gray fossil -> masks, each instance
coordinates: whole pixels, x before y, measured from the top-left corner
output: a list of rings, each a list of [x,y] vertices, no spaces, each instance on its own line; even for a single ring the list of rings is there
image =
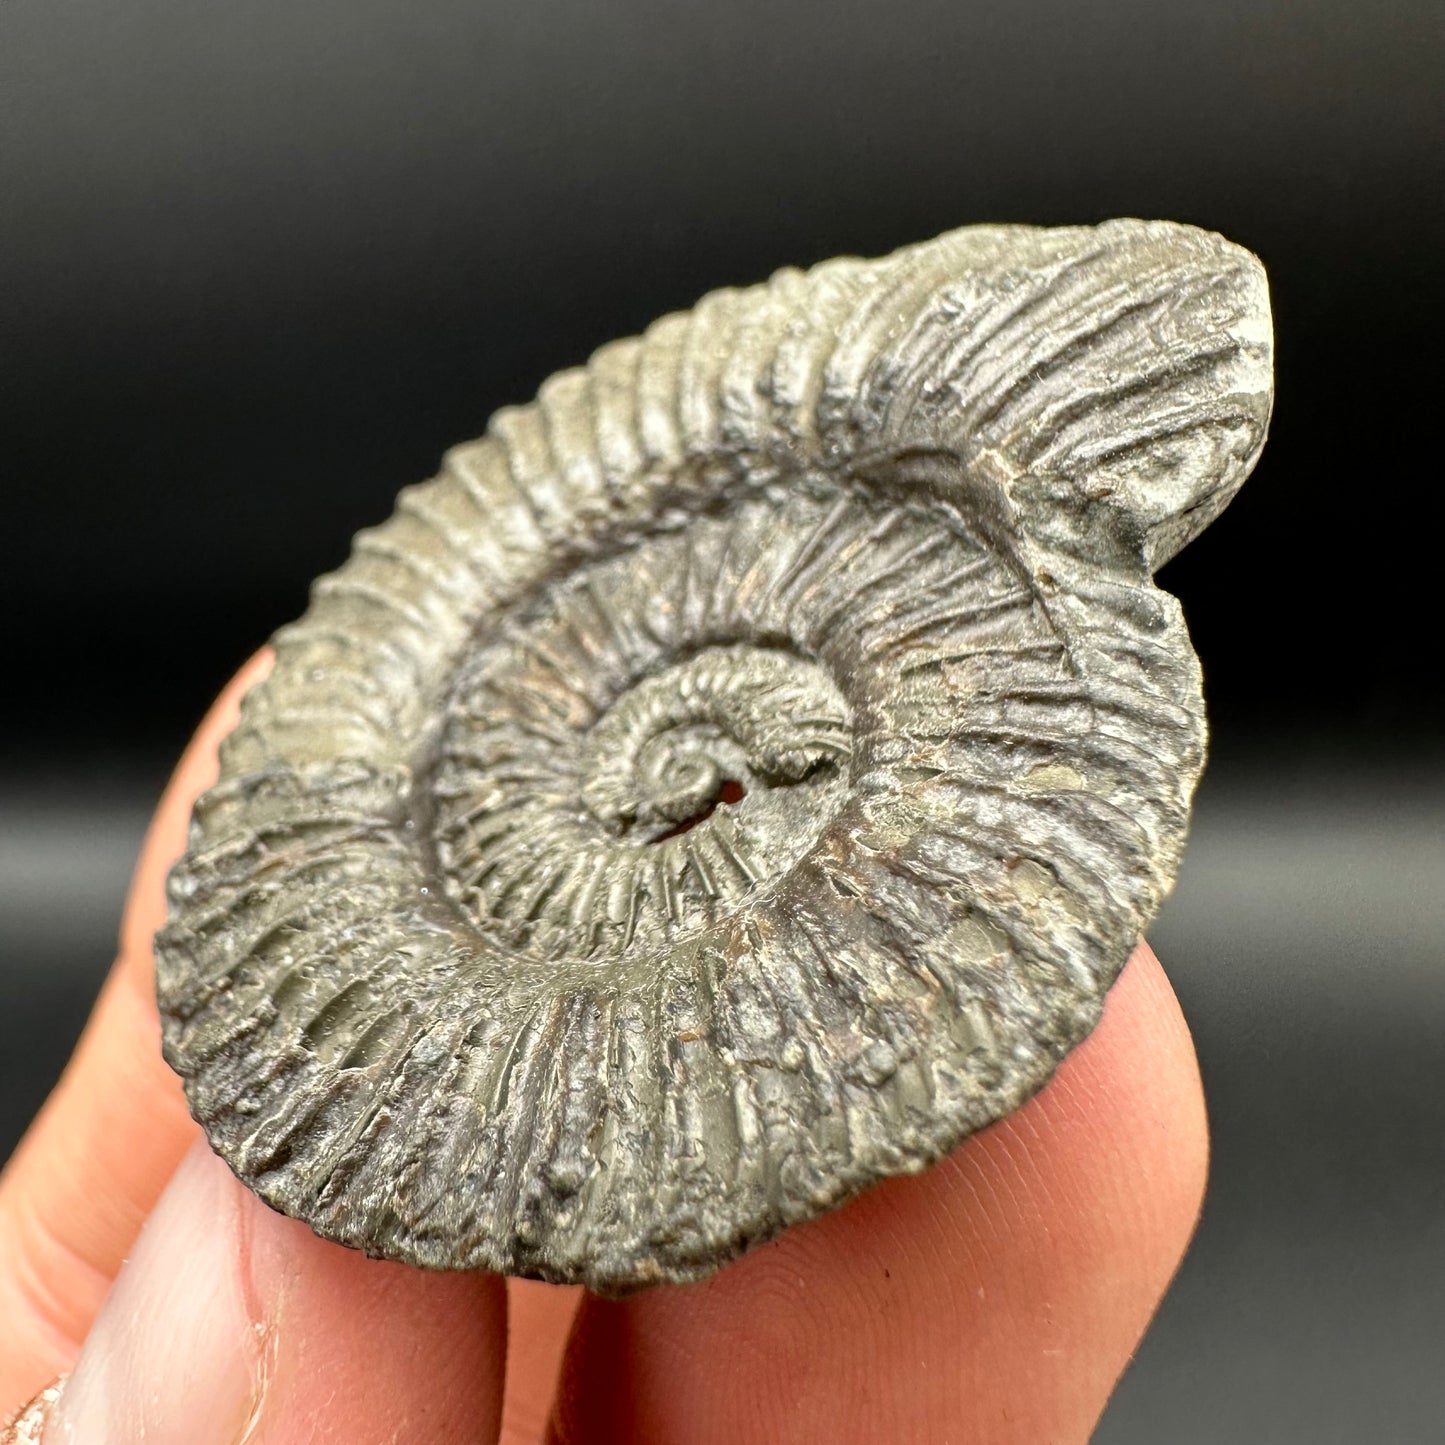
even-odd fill
[[[920,1169],[1033,1094],[1099,1018],[1104,995],[1174,878],[1205,744],[1199,671],[1178,607],[1151,574],[1223,509],[1260,453],[1271,403],[1270,320],[1263,268],[1219,236],[1175,224],[1116,221],[1094,228],[969,227],[877,261],[840,259],[711,296],[547,381],[534,405],[502,411],[319,582],[305,617],[275,635],[275,670],[249,694],[170,883],[170,919],[156,940],[165,1051],[213,1145],[259,1196],[333,1240],[425,1266],[501,1270],[621,1292],[662,1280],[688,1280],[886,1176]]]

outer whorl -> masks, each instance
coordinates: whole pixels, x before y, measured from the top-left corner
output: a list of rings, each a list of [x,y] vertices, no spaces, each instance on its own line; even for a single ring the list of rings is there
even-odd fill
[[[1264,273],[1253,256],[1216,236],[1179,225],[1122,221],[1091,229],[969,228],[873,262],[844,259],[709,297],[547,382],[533,406],[503,411],[315,587],[307,615],[276,635],[274,672],[250,693],[170,884],[171,918],[156,942],[165,1050],[214,1146],[257,1194],[331,1239],[415,1264],[524,1273],[612,1292],[694,1276],[887,1175],[920,1169],[1033,1094],[1098,1019],[1104,994],[1173,881],[1205,745],[1199,671],[1177,604],[1150,574],[1221,510],[1258,457],[1270,409],[1270,323]]]

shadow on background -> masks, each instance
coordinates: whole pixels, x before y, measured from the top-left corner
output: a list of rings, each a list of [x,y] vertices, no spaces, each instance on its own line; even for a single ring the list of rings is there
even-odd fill
[[[971,220],[1078,222],[1127,213],[1210,225],[1259,251],[1271,273],[1278,339],[1277,419],[1263,462],[1227,514],[1161,575],[1181,597],[1203,659],[1216,744],[1180,886],[1153,935],[1197,1032],[1216,1136],[1212,1194],[1196,1247],[1097,1438],[1104,1443],[1438,1441],[1445,1403],[1437,1344],[1445,1335],[1445,1108],[1438,1061],[1445,1032],[1445,820],[1438,587],[1427,501],[1438,490],[1436,346],[1443,318],[1445,11],[1435,2],[1228,0],[1200,7],[1143,0],[701,6],[556,0],[507,7],[435,0],[224,6],[164,0],[9,0],[0,7],[0,463],[8,539],[0,575],[7,680],[0,763],[0,1153],[9,1146],[57,1073],[108,958],[126,874],[166,768],[219,685],[272,628],[302,610],[309,578],[341,561],[351,531],[386,516],[396,491],[549,373],[710,289],[845,251],[872,255]]]

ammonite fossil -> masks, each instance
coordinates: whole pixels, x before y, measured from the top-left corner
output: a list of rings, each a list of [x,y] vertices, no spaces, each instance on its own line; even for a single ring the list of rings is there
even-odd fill
[[[170,884],[171,918],[156,942],[165,1049],[211,1142],[251,1189],[330,1239],[425,1266],[501,1270],[617,1291],[693,1277],[885,1176],[919,1169],[1028,1098],[1097,1021],[1106,992],[1173,879],[1205,746],[1199,670],[1177,604],[1150,575],[1222,510],[1260,453],[1270,408],[1270,324],[1264,272],[1253,256],[1214,235],[1179,225],[1119,220],[1096,228],[971,227],[875,261],[842,259],[710,296],[547,382],[534,405],[502,411],[315,586],[308,613],[276,635],[274,672],[249,695]]]

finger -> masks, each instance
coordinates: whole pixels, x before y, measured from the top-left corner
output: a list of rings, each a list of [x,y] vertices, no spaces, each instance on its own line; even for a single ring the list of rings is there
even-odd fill
[[[504,1283],[495,1276],[435,1273],[379,1262],[317,1239],[305,1226],[267,1210],[201,1142],[188,1154],[146,1225],[52,1411],[45,1437],[47,1445],[101,1445],[141,1440],[151,1445],[289,1445],[344,1441],[348,1445],[470,1445],[497,1439],[505,1363],[506,1307]]]
[[[509,1335],[500,1445],[538,1445],[543,1440],[554,1401],[568,1337],[582,1296],[581,1287],[561,1287],[523,1279],[507,1280]]]
[[[132,883],[121,933],[120,951],[69,1065],[0,1179],[0,1416],[70,1365],[142,1223],[197,1131],[187,1115],[179,1082],[162,1060],[153,984],[152,934],[165,918],[164,880],[170,865],[183,850],[192,800],[216,778],[216,744],[234,724],[241,695],[270,665],[264,653],[248,664],[218,699],[176,769],[148,832]]]
[[[984,1445],[1078,1445],[1086,1440],[1182,1255],[1202,1201],[1207,1151],[1202,1094],[1188,1032],[1157,961],[1142,943],[1111,994],[1102,1023],[1035,1099],[922,1175],[887,1181],[833,1214],[793,1230],[698,1286],[650,1291],[622,1303],[586,1301],[573,1334],[554,1438],[572,1445],[628,1441],[691,1445],[785,1439],[791,1444],[968,1441]]]

